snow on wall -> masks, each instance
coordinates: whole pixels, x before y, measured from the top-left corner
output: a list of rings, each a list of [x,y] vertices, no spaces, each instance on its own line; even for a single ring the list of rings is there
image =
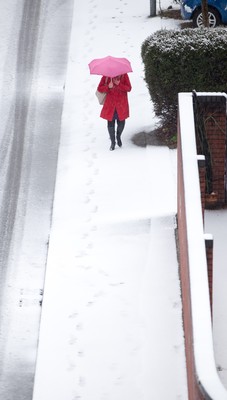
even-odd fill
[[[192,321],[194,353],[195,365],[197,380],[205,397],[214,400],[222,400],[227,399],[227,392],[219,379],[216,369],[214,357],[211,319],[209,297],[206,255],[202,214],[200,195],[200,190],[195,137],[193,105],[191,93],[179,93],[178,99],[179,105],[179,115],[181,131],[181,145],[183,164],[183,174],[187,232],[190,288]]]

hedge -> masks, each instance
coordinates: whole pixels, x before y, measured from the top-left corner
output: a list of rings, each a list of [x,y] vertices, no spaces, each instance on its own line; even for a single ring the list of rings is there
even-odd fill
[[[190,92],[195,89],[198,92],[227,92],[227,30],[223,28],[207,28],[195,29],[187,28],[182,30],[160,30],[150,36],[142,43],[141,54],[144,65],[145,74],[145,78],[156,115],[158,116],[163,124],[167,124],[176,123],[177,117],[177,96],[179,92]]]

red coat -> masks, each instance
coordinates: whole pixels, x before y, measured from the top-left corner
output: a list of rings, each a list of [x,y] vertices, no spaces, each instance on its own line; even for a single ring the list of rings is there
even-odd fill
[[[113,119],[114,112],[116,108],[118,116],[121,121],[129,117],[129,108],[127,92],[131,92],[131,84],[128,76],[129,75],[125,74],[121,76],[119,85],[115,85],[111,90],[108,86],[111,78],[102,77],[97,89],[98,91],[107,93],[106,97],[105,102],[101,111],[100,117],[110,121]]]

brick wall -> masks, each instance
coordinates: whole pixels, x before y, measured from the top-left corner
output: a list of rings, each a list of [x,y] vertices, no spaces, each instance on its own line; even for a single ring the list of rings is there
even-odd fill
[[[185,343],[186,363],[188,387],[188,400],[202,400],[206,398],[200,392],[196,377],[194,356],[193,337],[192,325],[191,304],[190,286],[189,271],[188,248],[186,221],[185,199],[184,192],[183,167],[182,163],[181,140],[178,127],[178,182],[178,237],[179,257],[180,271],[180,275],[182,298],[183,319],[183,323],[185,335]]]
[[[226,393],[225,389],[215,377],[216,373],[216,367],[214,363],[212,372],[206,376],[209,382],[213,380],[215,388],[212,394],[206,392],[205,376],[203,373],[202,379],[197,375],[198,371],[195,359],[198,355],[195,351],[194,344],[198,336],[198,331],[204,330],[204,315],[209,307],[209,299],[212,314],[213,265],[213,242],[212,235],[204,235],[204,231],[201,228],[201,218],[198,218],[200,205],[198,203],[200,198],[201,204],[201,216],[204,222],[204,210],[206,206],[206,166],[204,157],[199,150],[197,145],[197,155],[199,178],[197,182],[196,190],[200,190],[195,197],[190,196],[190,186],[194,185],[191,179],[191,171],[195,172],[196,168],[191,167],[194,162],[196,155],[196,146],[190,144],[195,138],[194,125],[187,122],[188,118],[188,110],[190,103],[185,100],[188,94],[181,94],[179,108],[181,104],[185,107],[182,113],[179,109],[179,114],[184,122],[182,129],[183,133],[181,138],[181,130],[180,126],[181,122],[178,117],[178,146],[177,151],[178,165],[177,169],[178,177],[177,197],[178,205],[177,221],[178,229],[178,249],[182,297],[183,319],[185,338],[185,346],[188,388],[188,400],[226,399]],[[213,190],[218,191],[218,207],[226,203],[225,194],[226,121],[226,97],[208,96],[203,95],[204,117],[204,121],[208,140],[213,161]],[[202,304],[207,304],[206,308],[201,312],[203,323],[199,326],[200,317],[194,318],[195,312],[195,291],[193,290],[194,297],[192,299],[192,286],[196,278],[196,268],[198,268],[198,274],[200,278],[200,285],[204,289],[203,285],[209,285],[209,293],[210,297],[203,298]],[[206,256],[206,260],[200,258],[201,264],[192,257],[192,245],[196,246],[199,241],[192,240],[192,235],[193,219],[196,228],[197,218],[200,220],[200,229],[201,247],[203,239],[205,242]],[[212,339],[212,331],[211,322],[209,317],[209,321],[204,332],[204,338],[209,330]],[[204,279],[201,279],[201,265],[203,265],[203,271],[207,269],[207,275],[204,273]],[[199,309],[201,305],[199,301],[200,296],[196,289],[196,296]],[[192,214],[191,210],[196,201],[196,212]],[[190,111],[190,120],[193,120],[193,107]],[[198,289],[198,281],[194,288]],[[211,97],[211,105],[208,97]],[[213,346],[212,340],[209,346]],[[191,280],[192,272],[194,279]],[[193,202],[188,200],[193,198]],[[187,229],[190,224],[190,230]],[[193,218],[188,217],[193,215]]]

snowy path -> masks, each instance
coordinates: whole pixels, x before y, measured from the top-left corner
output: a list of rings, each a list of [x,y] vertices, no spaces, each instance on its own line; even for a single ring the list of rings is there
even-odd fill
[[[176,207],[176,152],[165,148],[136,148],[130,140],[133,134],[153,125],[150,100],[143,80],[139,49],[142,41],[150,32],[162,26],[163,22],[158,18],[152,21],[146,18],[145,0],[129,7],[121,1],[91,0],[87,2],[80,1],[75,9],[67,80],[54,208],[45,286],[34,393],[33,400],[140,400],[176,400],[186,400],[187,396],[179,278],[174,235]],[[87,65],[91,58],[108,54],[111,42],[113,56],[119,52],[132,60],[135,71],[131,76],[133,91],[130,95],[131,117],[127,122],[123,138],[123,148],[110,153],[105,121],[98,119],[100,109],[93,96],[98,80],[88,75]],[[107,37],[103,38],[103,32],[108,32]]]

